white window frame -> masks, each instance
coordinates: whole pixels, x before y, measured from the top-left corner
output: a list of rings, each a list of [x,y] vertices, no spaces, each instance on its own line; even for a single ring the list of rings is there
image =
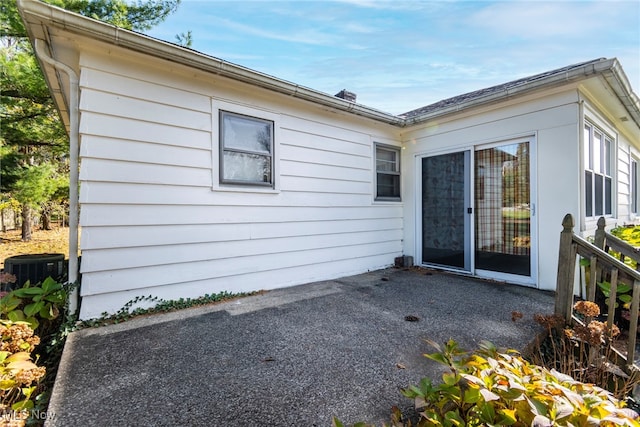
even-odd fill
[[[401,151],[400,147],[379,143],[374,143],[374,181],[375,201],[379,201],[400,202],[401,200],[402,189],[401,178]],[[378,186],[378,177],[380,174],[398,177],[398,196],[380,196]],[[395,170],[391,171],[379,170],[377,166],[378,162],[378,150],[381,150],[395,153]]]
[[[218,98],[211,98],[212,106],[212,130],[211,134],[212,148],[211,152],[212,164],[212,190],[218,192],[262,193],[280,194],[279,159],[279,141],[281,121],[280,115],[268,110],[229,101]],[[271,154],[272,158],[271,169],[271,183],[229,182],[222,180],[223,142],[221,138],[222,128],[221,112],[226,112],[259,120],[273,122],[272,135]]]
[[[273,121],[268,120],[224,110],[220,110],[219,144],[220,152],[220,162],[219,171],[220,175],[219,179],[221,184],[262,186],[267,186],[273,188],[273,149],[274,143],[273,139],[274,131],[273,132],[274,125]],[[248,149],[229,146],[225,146],[226,136],[226,130],[224,126],[224,119],[227,118],[236,118],[262,125],[268,126],[269,134],[269,150],[265,152]],[[268,180],[250,180],[224,179],[225,157],[225,153],[231,153],[244,154],[262,158],[268,161]]]
[[[584,151],[583,163],[585,184],[584,191],[584,204],[585,218],[594,219],[602,216],[611,217],[615,216],[616,196],[616,184],[615,180],[616,172],[616,139],[599,126],[588,120],[584,120],[582,128],[583,135]],[[601,190],[597,188],[597,179],[601,178]],[[609,190],[607,194],[607,182],[609,182]],[[599,137],[599,143],[595,143]],[[600,197],[601,203],[597,203]]]
[[[637,157],[633,156],[632,155],[630,163],[629,177],[630,183],[630,201],[629,199],[630,205],[629,209],[632,214],[637,215],[640,201],[640,195],[638,191],[639,178],[639,174],[638,165],[639,161]]]

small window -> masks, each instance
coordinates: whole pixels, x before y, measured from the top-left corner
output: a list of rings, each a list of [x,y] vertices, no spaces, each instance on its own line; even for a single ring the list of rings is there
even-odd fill
[[[267,186],[273,186],[273,145],[274,125],[272,121],[257,118],[224,111],[220,111],[220,118],[220,182],[227,184],[237,184]]]
[[[401,197],[400,192],[400,150],[393,147],[380,145],[376,144],[375,161],[376,159],[376,200],[382,200],[399,201]]]

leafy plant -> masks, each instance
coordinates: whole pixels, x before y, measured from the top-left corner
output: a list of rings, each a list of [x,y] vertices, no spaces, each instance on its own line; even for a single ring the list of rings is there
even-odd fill
[[[29,323],[33,330],[37,330],[42,320],[54,320],[58,315],[67,298],[67,294],[62,285],[50,277],[49,277],[41,283],[34,285],[27,281],[22,288],[16,289],[10,292],[0,299],[0,316],[5,317],[13,322],[22,321]]]
[[[615,236],[627,242],[631,245],[635,247],[640,247],[640,226],[636,225],[635,226],[631,226],[617,227],[611,230],[610,233]]]
[[[424,356],[446,366],[448,370],[443,374],[441,383],[436,384],[429,378],[423,378],[419,383],[402,391],[403,395],[413,399],[420,414],[416,427],[438,426],[443,427],[466,426],[585,426],[589,425],[610,426],[640,426],[620,401],[607,391],[594,385],[580,382],[567,375],[528,362],[515,351],[499,352],[495,346],[488,342],[482,342],[478,351],[472,353],[462,350],[454,340],[449,340],[444,346],[428,341],[438,351]],[[403,421],[398,409],[393,408],[391,426],[398,427],[411,426],[411,421]],[[334,419],[333,426],[338,427],[343,425],[338,419]],[[368,424],[360,423],[353,425],[364,427]]]
[[[628,308],[632,300],[632,296],[629,294],[632,290],[632,286],[624,283],[618,283],[616,291],[616,298],[615,307],[618,308],[619,306],[618,301],[623,302],[623,307]],[[606,299],[605,301],[608,306],[611,292],[611,286],[610,282],[605,281],[597,284]]]
[[[203,296],[195,298],[180,298],[176,300],[164,300],[152,295],[146,296],[138,296],[128,302],[114,314],[104,312],[100,318],[82,321],[79,326],[86,327],[93,327],[120,323],[137,316],[166,312],[216,303],[242,297],[254,295],[260,293],[260,291],[235,293],[223,291],[215,294],[206,294]],[[135,306],[145,302],[156,302],[154,306],[147,308]]]

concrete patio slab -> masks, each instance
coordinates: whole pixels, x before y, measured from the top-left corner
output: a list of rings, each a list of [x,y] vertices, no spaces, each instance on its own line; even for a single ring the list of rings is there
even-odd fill
[[[444,368],[421,355],[434,350],[423,341],[427,339],[442,343],[452,337],[466,349],[475,349],[480,341],[489,340],[501,347],[523,349],[540,330],[532,314],[553,312],[553,295],[549,292],[420,269],[388,269],[355,276],[283,289],[215,305],[138,318],[121,324],[73,332],[67,341],[48,413],[47,426],[330,426],[333,415],[348,423],[364,421],[380,424],[388,422],[391,406],[410,407],[412,402],[401,396],[399,390],[427,376],[438,379]],[[513,322],[512,311],[522,312],[523,318]],[[419,321],[407,322],[405,316],[416,316]]]

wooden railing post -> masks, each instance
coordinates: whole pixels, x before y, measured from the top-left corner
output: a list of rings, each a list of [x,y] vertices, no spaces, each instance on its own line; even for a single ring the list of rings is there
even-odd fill
[[[595,232],[594,241],[594,245],[603,250],[605,249],[606,233],[605,231],[606,221],[604,217],[600,217],[597,222],[597,228]]]
[[[628,366],[632,366],[635,361],[635,352],[638,324],[638,314],[640,303],[640,282],[636,280],[633,285],[632,301],[630,309],[630,321],[628,345],[627,360]]]
[[[573,242],[573,236],[574,220],[571,214],[566,214],[562,223],[563,229],[560,236],[559,254],[558,261],[558,270],[555,301],[555,314],[560,315],[568,322],[571,322],[573,305],[573,293],[577,250],[576,246]]]

